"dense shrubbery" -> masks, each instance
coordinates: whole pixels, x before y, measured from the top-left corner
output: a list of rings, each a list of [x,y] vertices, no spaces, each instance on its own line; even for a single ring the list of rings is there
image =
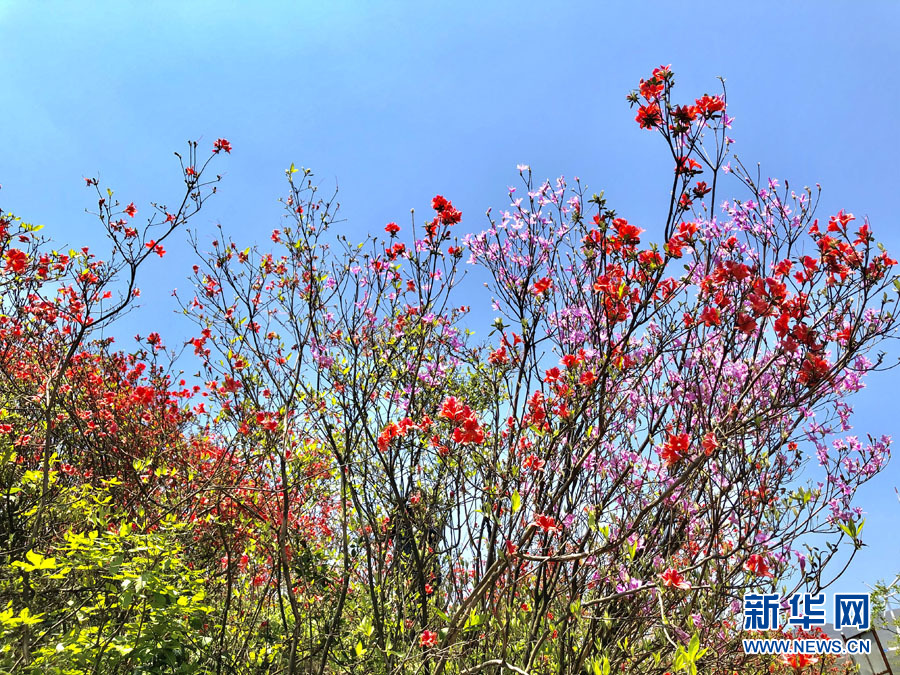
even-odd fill
[[[826,587],[860,544],[861,512],[851,501],[855,490],[887,461],[889,440],[850,437],[848,398],[880,361],[866,357],[896,329],[894,262],[875,244],[868,226],[842,211],[821,224],[813,218],[817,195],[753,177],[730,157],[725,93],[675,106],[671,71],[661,67],[630,96],[641,127],[660,132],[675,161],[671,200],[660,246],[642,242],[643,232],[577,183],[537,183],[523,166],[521,190],[483,232],[459,237],[461,214],[447,198],[434,197],[432,218],[356,244],[332,229],[337,202],[321,196],[309,170],[289,169],[284,224],[272,232],[273,251],[240,245],[225,234],[196,242],[195,292],[179,302],[198,327],[185,359],[199,359],[202,375],[195,383],[176,375],[161,336],[153,332],[128,354],[101,336],[138,298],[138,274],[216,189],[193,144],[182,168],[187,189],[177,208],[155,207],[149,220],[89,179],[111,248],[102,260],[84,248],[63,253],[8,211],[0,221],[3,303],[0,319],[1,663],[6,671],[45,673],[471,673],[748,672],[802,669],[741,654],[740,598],[747,589],[773,589],[780,578],[810,592]],[[497,320],[483,342],[469,333],[469,302],[491,302]],[[462,263],[473,263],[488,281],[484,299],[459,298]],[[746,196],[715,209],[726,176],[738,182]],[[220,138],[212,155],[232,151]]]

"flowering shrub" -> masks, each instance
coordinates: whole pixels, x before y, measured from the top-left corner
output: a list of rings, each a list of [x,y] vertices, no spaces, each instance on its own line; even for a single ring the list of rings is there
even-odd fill
[[[215,189],[194,144],[181,169],[187,190],[173,214],[160,205],[144,227],[135,224],[141,208],[119,205],[90,178],[112,248],[103,262],[86,249],[63,255],[9,213],[2,218],[3,309],[0,326],[4,567],[3,666],[25,672],[130,672],[476,673],[749,672],[771,665],[741,652],[740,599],[745,591],[772,591],[780,581],[814,594],[828,585],[861,544],[862,514],[854,490],[885,466],[890,440],[851,436],[849,397],[881,360],[870,355],[896,330],[897,264],[876,244],[869,226],[843,211],[817,221],[815,193],[752,177],[728,152],[731,142],[725,92],[676,105],[672,70],[661,66],[630,95],[639,128],[660,134],[671,152],[673,188],[659,243],[579,184],[538,182],[524,165],[508,206],[479,231],[461,235],[462,213],[440,194],[424,224],[391,224],[360,244],[335,231],[336,196],[321,196],[310,170],[289,168],[284,222],[271,234],[272,248],[241,246],[224,233],[194,242],[193,291],[177,300],[198,327],[185,356],[200,363],[196,383],[175,376],[161,336],[152,332],[133,353],[119,352],[99,333],[134,303],[138,273]],[[481,270],[494,323],[484,339],[459,285],[467,263]],[[717,208],[725,177],[743,192]],[[209,159],[233,149],[219,138]]]

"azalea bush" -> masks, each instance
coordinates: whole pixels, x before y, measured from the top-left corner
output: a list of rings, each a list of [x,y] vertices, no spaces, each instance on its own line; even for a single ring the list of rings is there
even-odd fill
[[[2,213],[0,444],[2,464],[0,664],[16,672],[387,673],[717,673],[821,670],[835,663],[784,663],[742,653],[741,599],[745,592],[820,592],[836,579],[862,544],[863,512],[853,493],[888,462],[889,438],[851,436],[849,398],[883,362],[878,349],[897,331],[897,263],[877,244],[869,225],[845,211],[816,219],[817,192],[751,174],[731,153],[725,90],[676,103],[672,71],[660,66],[629,96],[639,129],[661,135],[672,171],[667,219],[646,232],[576,181],[541,182],[524,165],[505,209],[470,227],[450,199],[435,195],[428,217],[354,241],[340,230],[336,194],[324,193],[310,170],[290,166],[283,218],[265,246],[236,241],[225,230],[193,236],[193,289],[176,300],[197,329],[177,363],[157,331],[124,352],[105,334],[136,303],[140,276],[217,188],[210,165],[233,148],[220,138],[205,160],[194,143],[180,165],[186,190],[173,208],[154,203],[150,219],[88,178],[110,246],[102,260],[86,248],[60,253],[30,225]]]

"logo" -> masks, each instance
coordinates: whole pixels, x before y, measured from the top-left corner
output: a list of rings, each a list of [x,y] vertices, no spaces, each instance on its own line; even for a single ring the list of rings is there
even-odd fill
[[[744,595],[743,612],[743,629],[749,631],[775,631],[784,628],[797,627],[803,630],[826,625],[826,614],[828,606],[826,594],[799,593],[783,599],[778,593],[755,594],[749,593]],[[870,641],[866,639],[839,640],[805,639],[748,639],[743,641],[745,653],[770,654],[869,654],[871,648]],[[832,613],[835,630],[855,629],[860,632],[870,629],[870,596],[866,593],[851,594],[839,593],[833,595]],[[787,614],[787,621],[782,623],[781,616],[783,612]]]

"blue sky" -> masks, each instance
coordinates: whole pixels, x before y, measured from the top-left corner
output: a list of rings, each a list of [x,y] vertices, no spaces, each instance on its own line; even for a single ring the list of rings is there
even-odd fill
[[[219,222],[243,243],[264,242],[278,221],[285,169],[292,162],[313,168],[326,183],[339,182],[348,232],[379,231],[387,221],[407,222],[410,207],[425,214],[432,194],[443,193],[463,211],[465,229],[480,230],[486,208],[505,206],[506,186],[517,182],[516,163],[529,163],[539,177],[578,176],[593,190],[603,190],[618,212],[652,232],[665,213],[671,163],[657,137],[637,129],[623,96],[656,65],[671,63],[684,98],[717,89],[717,75],[726,77],[737,153],[747,163],[763,162],[763,174],[788,179],[797,187],[818,182],[824,187],[821,215],[843,208],[871,219],[876,234],[895,254],[900,248],[895,201],[899,176],[897,131],[900,3],[819,1],[686,4],[585,2],[193,2],[0,2],[0,79],[4,101],[0,153],[0,203],[67,244],[99,243],[82,177],[99,174],[126,202],[173,201],[181,182],[172,152],[198,137],[206,147],[222,135],[233,143],[235,152],[217,167],[226,174],[220,193],[192,224],[203,234]],[[899,506],[893,488],[900,484],[900,458],[861,491],[868,544],[839,585],[847,591],[900,571]],[[172,288],[183,285],[191,263],[186,243],[174,243],[143,279],[143,308],[127,317],[129,334],[160,328],[170,314]],[[856,401],[856,432],[900,435],[900,404],[890,372],[872,380]],[[182,336],[187,328],[173,312],[165,333]]]

